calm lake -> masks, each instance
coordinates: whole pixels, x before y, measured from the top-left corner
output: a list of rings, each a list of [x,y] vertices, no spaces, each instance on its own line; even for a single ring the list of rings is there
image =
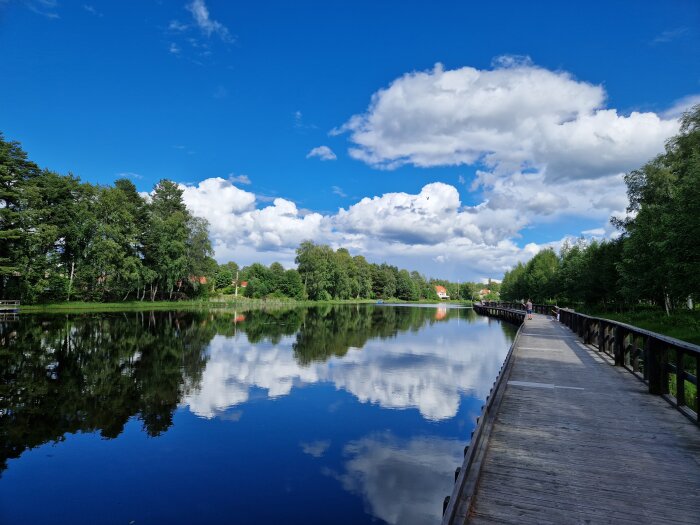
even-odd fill
[[[20,315],[20,321],[0,323],[0,523],[5,524],[305,524],[439,524],[444,497],[452,491],[453,477],[482,405],[501,366],[517,328],[476,314],[471,309],[441,306],[345,305],[272,311],[232,312],[141,312],[65,315]]]

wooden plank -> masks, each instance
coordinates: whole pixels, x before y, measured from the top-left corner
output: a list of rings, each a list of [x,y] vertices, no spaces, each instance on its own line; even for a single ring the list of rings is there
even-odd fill
[[[645,384],[620,367],[614,367],[612,358],[583,344],[566,329],[549,317],[535,315],[533,320],[526,322],[513,349],[510,384],[506,385],[490,436],[472,504],[466,519],[452,523],[668,523],[688,524],[697,522],[697,510],[700,505],[700,431],[659,396],[650,395]],[[591,340],[600,340],[594,327]]]

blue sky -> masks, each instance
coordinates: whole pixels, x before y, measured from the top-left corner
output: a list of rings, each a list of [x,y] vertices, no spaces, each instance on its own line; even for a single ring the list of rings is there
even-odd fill
[[[696,1],[538,2],[536,8],[521,2],[318,2],[128,1],[120,2],[0,1],[0,39],[5,67],[0,89],[0,129],[8,139],[18,140],[40,165],[104,185],[127,173],[145,193],[162,177],[184,184],[189,207],[210,220],[218,260],[293,262],[293,248],[303,237],[350,247],[353,252],[454,279],[492,278],[545,246],[558,246],[566,236],[610,236],[609,215],[625,211],[623,174],[662,150],[664,140],[676,131],[679,111],[700,100],[700,7]]]

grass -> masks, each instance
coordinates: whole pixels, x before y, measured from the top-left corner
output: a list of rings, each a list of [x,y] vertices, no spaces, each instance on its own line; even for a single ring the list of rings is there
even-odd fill
[[[23,313],[95,313],[117,311],[170,310],[224,309],[233,308],[244,309],[313,306],[344,304],[375,304],[378,300],[370,299],[336,300],[322,301],[299,300],[284,298],[257,299],[229,296],[218,296],[206,299],[179,301],[140,301],[107,303],[85,302],[70,302],[30,305],[22,305],[19,310]],[[429,304],[435,304],[436,301],[423,300],[419,301],[404,301],[397,299],[385,299],[384,303]],[[464,304],[469,302],[461,301],[442,301],[451,304]]]
[[[629,312],[591,311],[584,311],[583,313],[607,319],[618,321],[695,344],[700,345],[700,310],[678,310],[667,316],[665,311],[656,309],[644,309]]]

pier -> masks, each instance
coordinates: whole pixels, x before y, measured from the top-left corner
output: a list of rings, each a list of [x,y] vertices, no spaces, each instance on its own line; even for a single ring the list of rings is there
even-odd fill
[[[532,321],[524,321],[479,419],[462,466],[456,473],[455,489],[444,507],[443,525],[499,523],[515,524],[644,523],[698,523],[700,503],[700,429],[697,424],[697,398],[689,400],[689,385],[697,385],[697,364],[700,354],[699,347],[622,324],[561,310],[560,322],[546,314],[549,307],[539,307]],[[525,316],[515,305],[474,307],[481,313],[521,323]]]

